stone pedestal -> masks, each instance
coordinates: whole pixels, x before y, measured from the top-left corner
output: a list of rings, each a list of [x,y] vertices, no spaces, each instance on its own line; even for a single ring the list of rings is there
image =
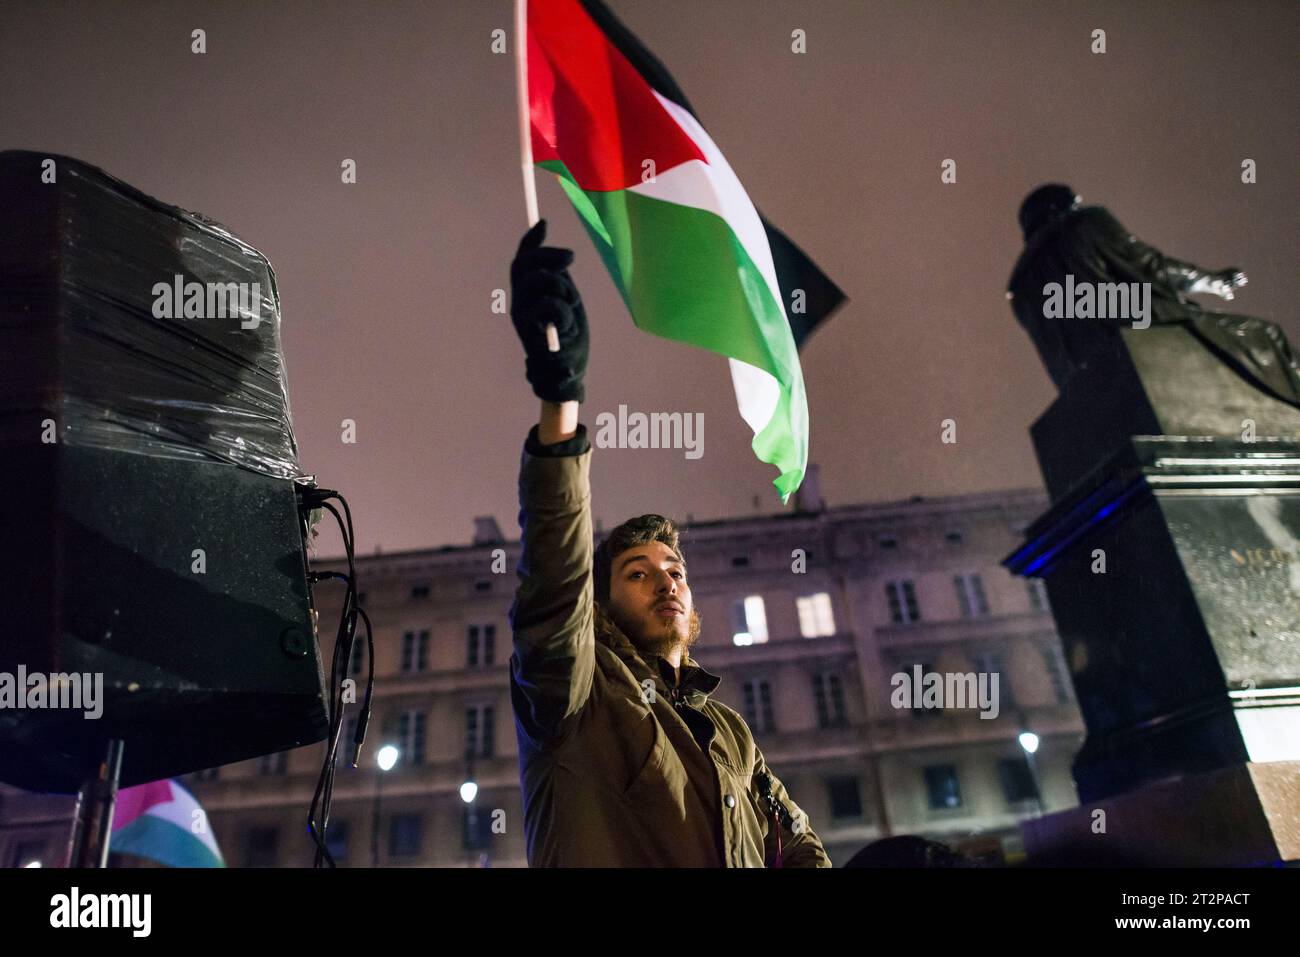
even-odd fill
[[[1026,531],[1027,543],[1005,561],[1013,572],[1043,577],[1088,733],[1073,766],[1081,801],[1110,797],[1154,780],[1245,763],[1300,759],[1300,558],[1293,530],[1300,530],[1300,445],[1135,437]]]
[[[1270,866],[1300,862],[1300,761],[1245,763],[1200,774],[1188,775],[1022,823],[1020,828],[1030,866],[1211,867]]]
[[[1300,410],[1260,392],[1224,364],[1185,326],[1124,330],[1065,384],[1058,399],[1030,430],[1053,507],[1027,530],[1025,544],[1003,562],[1014,573],[1044,579],[1088,734],[1072,768],[1084,810],[1106,800],[1139,800],[1142,808],[1161,806],[1147,786],[1192,788],[1186,795],[1224,793],[1206,783],[1213,775],[1300,761]]]

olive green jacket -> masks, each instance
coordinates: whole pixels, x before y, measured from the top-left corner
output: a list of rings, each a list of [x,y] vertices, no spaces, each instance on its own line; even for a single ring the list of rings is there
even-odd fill
[[[576,440],[551,446],[538,445],[534,426],[522,456],[519,484],[522,552],[517,571],[520,582],[510,614],[512,626],[511,691],[519,746],[527,851],[529,866],[698,867],[771,867],[780,833],[783,867],[831,867],[831,863],[805,815],[769,770],[745,721],[735,710],[708,697],[721,680],[685,655],[679,686],[672,688],[673,668],[657,656],[647,662],[618,629],[593,611],[593,551],[589,475],[591,452],[583,425]],[[760,793],[765,781],[775,802],[766,803]]]

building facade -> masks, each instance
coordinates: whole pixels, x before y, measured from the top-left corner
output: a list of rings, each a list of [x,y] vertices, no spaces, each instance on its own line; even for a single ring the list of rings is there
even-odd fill
[[[1016,859],[1018,819],[1078,804],[1069,767],[1083,739],[1083,727],[1041,583],[1014,578],[998,564],[1048,503],[1039,492],[1015,491],[824,508],[820,502],[780,514],[683,524],[681,540],[703,629],[692,656],[723,679],[714,696],[744,714],[769,764],[806,812],[837,867],[878,837],[918,833],[974,853]],[[505,539],[492,519],[477,519],[473,544],[357,558],[361,603],[374,624],[376,705],[359,768],[350,768],[351,734],[367,681],[365,642],[359,638],[346,670],[357,683],[356,704],[348,704],[329,831],[331,851],[342,866],[526,866],[519,772],[509,692],[510,623],[519,542]],[[230,866],[309,866],[314,852],[304,826],[324,755],[321,744],[187,776]],[[0,862],[14,867],[40,855],[57,864],[67,826],[24,827],[16,821],[58,818],[57,802],[11,791],[1,797]],[[315,585],[327,669],[341,605],[342,583]],[[385,743],[398,749],[396,766],[382,772],[374,756]],[[924,696],[915,679],[936,676],[947,697]],[[1026,731],[1037,736],[1038,750],[1029,759],[1019,740]]]

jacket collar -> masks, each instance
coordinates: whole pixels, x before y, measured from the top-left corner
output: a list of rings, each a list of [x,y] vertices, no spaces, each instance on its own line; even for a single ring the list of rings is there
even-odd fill
[[[610,648],[625,662],[634,660],[661,679],[666,689],[673,688],[674,671],[671,664],[660,655],[643,655],[614,623],[607,619],[607,628],[596,628],[596,639]],[[721,681],[721,677],[709,672],[687,653],[683,655],[679,686],[690,704],[697,707],[714,691]]]

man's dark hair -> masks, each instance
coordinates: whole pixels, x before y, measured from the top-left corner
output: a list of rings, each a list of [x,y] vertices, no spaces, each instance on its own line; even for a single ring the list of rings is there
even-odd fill
[[[664,516],[651,513],[629,519],[610,531],[604,540],[596,547],[593,563],[594,593],[595,601],[603,605],[609,602],[613,559],[628,549],[656,541],[666,544],[685,566],[685,561],[679,546],[679,529],[674,521]]]

